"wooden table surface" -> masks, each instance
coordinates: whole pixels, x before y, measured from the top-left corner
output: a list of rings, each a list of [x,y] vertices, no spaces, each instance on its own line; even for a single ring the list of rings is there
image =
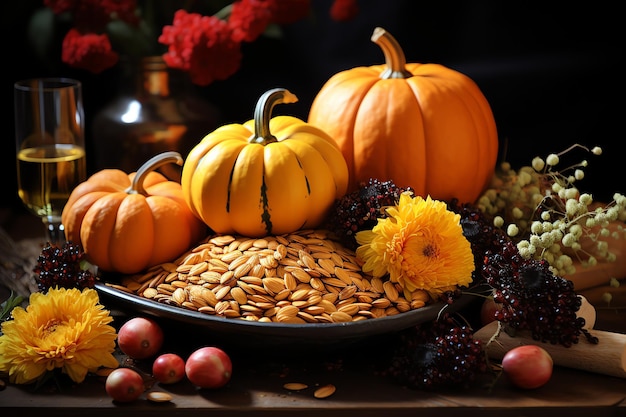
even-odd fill
[[[241,349],[233,354],[233,377],[227,386],[218,390],[195,389],[187,380],[173,385],[152,385],[150,389],[169,392],[173,398],[169,403],[151,403],[144,396],[131,404],[116,404],[105,394],[103,377],[90,376],[83,384],[72,384],[68,379],[34,392],[32,386],[8,385],[0,391],[0,417],[46,416],[152,416],[293,416],[374,416],[464,416],[470,415],[493,416],[563,416],[626,417],[626,379],[601,375],[557,366],[550,381],[543,387],[533,390],[516,389],[504,378],[499,378],[491,389],[485,386],[486,380],[480,379],[470,389],[421,391],[404,388],[379,375],[380,353],[384,337],[374,340],[366,340],[331,350],[303,350],[284,348],[261,349],[241,343]],[[600,285],[579,291],[597,308],[596,329],[626,334],[626,279],[618,289]],[[175,348],[190,349],[196,342],[192,330],[184,328],[172,338]],[[337,388],[333,396],[318,400],[312,395],[316,387],[332,383]],[[286,391],[282,386],[288,382],[306,383],[310,388],[297,392]],[[611,291],[613,299],[609,307],[601,298],[606,291]],[[124,319],[125,312],[113,310],[117,322]]]
[[[407,390],[393,385],[367,371],[367,364],[363,364],[364,370],[329,371],[322,368],[291,370],[287,374],[262,372],[255,368],[237,368],[230,383],[221,390],[197,390],[185,381],[166,389],[174,396],[170,403],[151,403],[143,398],[129,404],[115,404],[105,395],[103,382],[92,378],[86,382],[61,392],[47,393],[33,393],[27,388],[11,386],[0,393],[0,413],[4,416],[111,416],[289,416],[375,416],[465,416],[469,415],[494,416],[564,416],[609,417],[626,416],[626,380],[558,368],[547,385],[539,389],[527,391],[517,390],[502,381],[490,392],[481,387],[455,392],[427,392]],[[337,387],[335,394],[327,399],[315,399],[312,394],[315,385],[331,383]],[[283,383],[295,381],[307,383],[312,387],[304,391],[291,393],[282,388]]]
[[[9,416],[116,416],[268,416],[360,416],[465,416],[469,415],[494,416],[562,416],[609,417],[626,416],[626,379],[556,367],[548,384],[536,390],[522,390],[514,388],[501,377],[491,391],[479,383],[470,389],[430,392],[412,390],[400,387],[379,376],[372,370],[370,358],[375,355],[375,351],[352,352],[350,363],[325,362],[311,359],[310,354],[303,360],[279,358],[257,353],[252,346],[247,360],[234,359],[233,377],[227,386],[218,390],[199,390],[186,381],[168,386],[152,386],[153,390],[170,392],[174,399],[168,403],[150,403],[144,396],[131,404],[116,404],[106,396],[102,379],[90,377],[80,385],[62,384],[61,391],[47,392],[32,392],[32,387],[10,386],[0,393],[0,415]],[[312,393],[316,387],[332,383],[336,388],[335,394],[325,399],[315,399]],[[288,382],[306,383],[310,388],[297,392],[286,391],[282,386]]]

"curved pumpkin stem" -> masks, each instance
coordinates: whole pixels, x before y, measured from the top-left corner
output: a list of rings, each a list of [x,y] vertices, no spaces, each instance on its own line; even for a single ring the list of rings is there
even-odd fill
[[[403,51],[400,45],[395,38],[384,29],[380,27],[376,27],[371,38],[383,51],[387,68],[380,75],[381,79],[403,78],[408,78],[414,75],[406,69],[406,59]]]
[[[151,158],[138,169],[129,188],[124,191],[129,194],[140,194],[147,195],[146,191],[142,184],[148,174],[163,165],[171,163],[175,163],[178,165],[183,165],[183,159],[180,153],[172,151],[168,151],[157,155]]]
[[[254,127],[255,131],[253,136],[247,141],[250,143],[257,143],[262,145],[266,145],[277,141],[276,137],[271,134],[269,126],[272,112],[275,105],[283,103],[289,104],[297,102],[297,97],[286,89],[282,88],[276,88],[265,92],[259,99],[256,105],[254,116]]]

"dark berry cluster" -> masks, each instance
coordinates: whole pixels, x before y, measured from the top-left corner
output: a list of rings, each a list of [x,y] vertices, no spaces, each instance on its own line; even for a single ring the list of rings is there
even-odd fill
[[[474,263],[476,268],[473,274],[473,285],[477,286],[486,283],[479,266],[483,264],[485,253],[490,252],[495,252],[500,250],[501,242],[503,238],[507,238],[502,230],[493,226],[486,218],[483,212],[473,205],[468,203],[461,204],[455,199],[448,203],[448,209],[460,215],[460,222],[465,238],[470,242],[474,258]]]
[[[587,332],[583,330],[584,319],[578,318],[576,314],[582,302],[575,292],[573,283],[552,273],[547,262],[522,257],[513,241],[500,229],[488,223],[482,213],[470,203],[458,206],[454,200],[449,206],[451,210],[460,214],[464,235],[471,243],[475,261],[474,284],[487,283],[493,290],[495,300],[504,307],[496,313],[496,318],[510,329],[525,329],[530,331],[535,340],[568,346],[577,343],[580,334],[584,333],[589,340],[593,340]]]
[[[482,267],[482,273],[487,283],[493,288],[494,300],[503,306],[496,313],[496,319],[505,324],[505,328],[529,330],[535,340],[557,344],[567,347],[578,342],[581,332],[592,342],[598,341],[583,329],[586,320],[576,316],[582,301],[575,292],[573,282],[554,275],[549,268],[548,261],[523,258],[519,253],[515,244],[509,240],[503,238],[498,251],[486,253]]]
[[[467,325],[458,323],[452,316],[445,314],[438,320],[426,323],[408,330],[400,334],[400,342],[393,353],[391,363],[386,374],[399,383],[413,389],[434,390],[432,389],[467,387],[481,375],[487,373],[488,365],[482,342],[474,338],[472,329]]]
[[[410,187],[399,187],[391,181],[381,181],[372,178],[366,183],[362,183],[359,189],[348,194],[336,201],[332,208],[327,221],[326,227],[336,233],[338,238],[347,248],[354,249],[358,246],[354,237],[358,231],[371,229],[377,224],[377,219],[387,217],[385,208],[397,204],[402,193],[406,191],[413,192]]]
[[[96,278],[92,272],[87,269],[83,270],[81,264],[85,257],[85,254],[81,245],[70,242],[65,242],[61,247],[49,244],[44,247],[38,257],[36,265],[32,271],[39,275],[35,277],[39,290],[44,292],[53,287],[66,288],[91,288],[95,286]]]

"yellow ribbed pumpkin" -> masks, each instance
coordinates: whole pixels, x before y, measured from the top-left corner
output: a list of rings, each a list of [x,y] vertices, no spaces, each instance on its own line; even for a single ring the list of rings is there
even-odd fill
[[[104,169],[95,173],[73,190],[63,210],[62,219],[67,240],[81,244],[89,261],[104,271],[128,274],[137,273],[160,263],[171,261],[188,249],[207,233],[206,226],[190,210],[183,197],[180,183],[168,179],[154,170],[165,164],[171,163],[184,164],[181,155],[176,152],[164,152],[150,159],[135,172],[128,174],[118,169]]]
[[[233,233],[253,237],[288,233],[304,228],[314,228],[323,222],[335,199],[342,197],[347,190],[348,172],[346,162],[335,141],[323,131],[293,116],[281,116],[271,117],[272,110],[276,104],[295,102],[298,98],[287,90],[279,88],[265,92],[257,103],[253,119],[243,124],[230,124],[222,126],[207,135],[189,153],[183,166],[181,181],[184,197],[192,211],[208,225],[214,232],[222,234]]]
[[[382,28],[376,28],[371,39],[384,51],[386,64],[349,69],[335,74],[325,83],[313,101],[307,122],[325,131],[336,140],[347,162],[350,174],[349,193],[371,178],[391,180],[398,186],[414,188],[417,194],[443,200],[455,197],[462,202],[475,202],[492,177],[497,159],[498,141],[495,121],[489,104],[473,80],[458,72],[438,64],[406,63],[404,53],[395,39]]]

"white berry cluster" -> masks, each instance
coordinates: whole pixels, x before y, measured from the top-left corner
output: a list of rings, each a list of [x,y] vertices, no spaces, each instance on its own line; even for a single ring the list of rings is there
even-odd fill
[[[531,166],[526,166],[516,171],[507,163],[503,163],[494,177],[490,188],[478,199],[477,206],[487,217],[492,219],[495,226],[506,229],[507,234],[516,242],[520,254],[526,258],[545,259],[550,265],[554,273],[561,276],[575,272],[572,256],[576,257],[583,265],[595,265],[599,260],[614,261],[616,257],[609,249],[608,238],[626,238],[626,196],[615,192],[612,202],[602,206],[594,202],[591,194],[579,192],[574,183],[584,178],[584,168],[588,165],[586,160],[560,170],[556,169],[561,156],[577,147],[581,148],[595,155],[599,155],[603,152],[598,146],[592,149],[576,144],[558,154],[550,154],[545,159],[535,156]]]

